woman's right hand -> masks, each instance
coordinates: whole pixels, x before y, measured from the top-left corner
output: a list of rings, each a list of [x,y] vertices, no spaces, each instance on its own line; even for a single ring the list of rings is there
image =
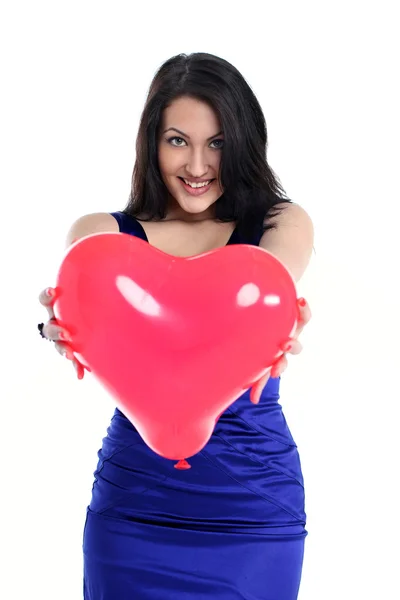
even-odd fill
[[[84,366],[77,360],[69,343],[72,341],[68,332],[59,325],[55,316],[53,308],[55,300],[55,290],[52,288],[47,288],[40,293],[39,298],[40,303],[47,309],[49,320],[43,325],[42,333],[45,338],[54,342],[56,350],[63,356],[72,361],[79,380],[83,378],[85,369],[90,370],[88,367]]]
[[[90,369],[79,362],[73,353],[69,332],[60,327],[54,314],[53,307],[56,297],[56,291],[52,288],[47,288],[40,293],[39,297],[39,301],[47,310],[49,318],[48,322],[43,327],[42,334],[48,339],[54,341],[57,351],[62,355],[72,361],[79,379],[83,378],[85,369],[90,372]],[[71,227],[67,235],[66,244],[67,249],[73,243],[86,236],[97,233],[119,232],[119,226],[117,221],[110,213],[95,213],[81,216]]]

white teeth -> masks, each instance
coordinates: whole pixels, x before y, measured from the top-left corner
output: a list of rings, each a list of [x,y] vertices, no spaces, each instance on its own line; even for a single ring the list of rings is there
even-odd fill
[[[211,182],[211,180],[204,182],[198,183],[194,183],[187,181],[189,180],[184,179],[184,182],[188,185],[193,188],[199,188],[203,187],[207,185]]]

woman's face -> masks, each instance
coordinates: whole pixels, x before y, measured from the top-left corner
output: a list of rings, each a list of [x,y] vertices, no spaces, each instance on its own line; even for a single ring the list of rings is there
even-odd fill
[[[188,97],[182,97],[175,100],[164,110],[160,133],[158,152],[159,166],[163,180],[172,198],[185,213],[196,215],[203,213],[211,214],[213,205],[223,192],[218,183],[218,179],[223,143],[223,136],[217,116],[209,105],[199,100]],[[193,182],[212,182],[203,187],[192,187],[182,180]]]

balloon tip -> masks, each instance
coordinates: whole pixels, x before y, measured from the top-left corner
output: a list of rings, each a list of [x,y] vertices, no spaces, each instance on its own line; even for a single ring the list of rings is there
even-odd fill
[[[180,459],[174,466],[175,468],[179,470],[186,470],[191,468],[191,466],[187,461],[186,459]]]

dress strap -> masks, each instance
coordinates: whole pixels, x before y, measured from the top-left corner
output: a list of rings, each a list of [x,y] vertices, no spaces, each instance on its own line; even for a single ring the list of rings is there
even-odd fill
[[[146,234],[142,226],[139,221],[135,218],[120,211],[110,213],[117,221],[119,226],[120,232],[130,234],[143,240],[148,242]]]
[[[236,227],[228,243],[229,245],[234,244],[246,244],[251,245],[258,246],[261,240],[264,231],[262,222],[259,227],[252,231],[252,233],[240,231],[240,227]]]

